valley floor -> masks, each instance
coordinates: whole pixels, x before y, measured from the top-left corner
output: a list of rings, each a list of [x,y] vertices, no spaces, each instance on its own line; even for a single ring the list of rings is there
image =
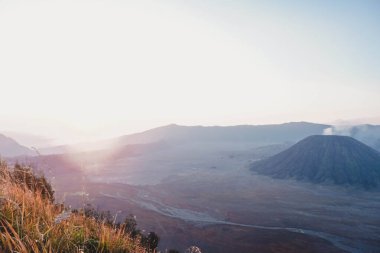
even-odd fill
[[[247,166],[251,161],[283,150],[287,146],[273,145],[264,147],[235,146],[229,149],[215,149],[191,147],[183,147],[167,148],[113,160],[107,163],[93,162],[85,164],[85,169],[70,172],[52,179],[57,191],[58,201],[62,201],[75,207],[80,207],[84,204],[90,204],[97,208],[117,213],[119,218],[132,214],[136,215],[138,226],[147,232],[154,231],[161,237],[159,249],[175,248],[181,251],[192,245],[197,245],[205,252],[352,252],[380,252],[380,192],[324,185],[317,185],[289,180],[277,180],[252,173]],[[60,164],[55,160],[51,167]]]

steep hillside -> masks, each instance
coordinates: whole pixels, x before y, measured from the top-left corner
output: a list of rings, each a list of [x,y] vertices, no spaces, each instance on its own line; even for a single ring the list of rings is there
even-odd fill
[[[259,173],[271,176],[275,178],[291,178],[308,181],[315,183],[329,182],[340,185],[349,185],[358,186],[366,188],[372,188],[380,185],[380,153],[368,146],[350,137],[342,136],[328,136],[319,135],[308,137],[299,142],[288,149],[276,155],[264,160],[258,161],[252,164],[251,169]]]
[[[2,134],[0,134],[0,156],[4,157],[8,157],[26,155],[33,155],[33,151],[30,149],[17,143],[16,141]]]
[[[11,169],[4,163],[0,161],[0,252],[17,252],[24,253],[33,252],[37,253],[64,252],[123,252],[146,253],[153,252],[157,246],[158,237],[149,236],[142,236],[134,230],[129,229],[131,223],[115,224],[113,217],[102,213],[98,213],[92,209],[70,210],[65,208],[60,204],[54,204],[54,193],[51,186],[43,176],[37,176],[27,167],[16,166]]]

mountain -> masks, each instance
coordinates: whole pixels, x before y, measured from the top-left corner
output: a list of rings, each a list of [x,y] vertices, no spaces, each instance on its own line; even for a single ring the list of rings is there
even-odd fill
[[[33,155],[34,152],[30,149],[26,147],[21,145],[11,138],[8,137],[2,134],[0,134],[0,156],[5,157],[11,157],[25,155]]]
[[[251,165],[251,169],[261,174],[268,175],[275,178],[291,178],[317,183],[328,182],[340,185],[351,185],[366,188],[372,188],[380,185],[380,153],[368,146],[350,137],[345,136],[323,135],[316,135],[305,138],[286,150],[278,154],[263,160],[257,161]]]
[[[309,135],[322,134],[324,130],[332,126],[305,122],[292,122],[290,123],[267,125],[248,125],[226,126],[182,126],[173,124],[152,129],[139,133],[122,136],[112,139],[89,143],[85,143],[72,146],[61,146],[40,150],[41,153],[46,154],[63,153],[73,149],[78,150],[103,149],[106,147],[111,147],[135,144],[143,144],[159,142],[163,141],[170,144],[208,143],[213,143],[217,145],[221,144],[225,145],[229,143],[239,143],[243,144],[252,143],[259,145],[267,145],[288,142],[294,143]]]
[[[376,125],[364,124],[363,125],[345,126],[333,126],[324,130],[325,135],[326,134],[339,135],[349,136],[354,138],[366,144],[379,151],[380,151],[380,125]]]
[[[53,140],[49,138],[43,136],[30,133],[6,130],[1,133],[11,138],[17,142],[22,144],[28,147],[44,147],[51,146]]]
[[[321,124],[317,124],[305,122],[293,122],[289,123],[268,125],[248,125],[226,126],[182,126],[174,124],[157,128],[136,134],[123,136],[118,139],[124,144],[130,144],[141,143],[164,140],[169,141],[176,141],[180,142],[185,141],[209,141],[213,142],[218,141],[228,142],[230,141],[234,142],[238,141],[249,142],[287,142],[296,141],[312,134],[322,134],[324,130],[330,126]]]

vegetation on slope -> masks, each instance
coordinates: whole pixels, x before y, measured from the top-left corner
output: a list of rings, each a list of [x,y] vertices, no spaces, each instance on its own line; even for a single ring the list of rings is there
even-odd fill
[[[153,233],[143,238],[136,232],[135,225],[127,222],[120,224],[115,224],[101,215],[82,210],[71,212],[67,210],[61,205],[53,204],[54,193],[50,185],[44,177],[33,174],[29,168],[16,165],[12,170],[4,162],[0,162],[0,252],[18,252],[22,253],[29,252],[119,252],[153,252],[158,243],[158,237]]]

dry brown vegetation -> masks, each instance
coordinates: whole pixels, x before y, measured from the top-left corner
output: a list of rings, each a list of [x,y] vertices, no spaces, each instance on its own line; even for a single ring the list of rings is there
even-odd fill
[[[85,216],[81,211],[74,213],[66,211],[69,214],[63,219],[56,219],[65,211],[62,205],[53,204],[53,192],[44,177],[36,176],[28,167],[16,166],[10,169],[5,162],[0,162],[0,252],[18,252],[22,253],[29,252],[135,252],[148,252],[140,243],[140,238],[132,238],[122,225],[116,226],[94,218]]]

